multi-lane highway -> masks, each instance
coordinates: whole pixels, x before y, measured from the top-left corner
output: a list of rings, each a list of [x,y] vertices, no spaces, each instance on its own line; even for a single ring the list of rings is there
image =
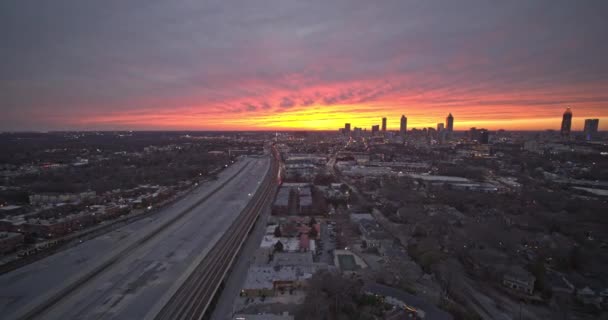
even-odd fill
[[[261,210],[270,205],[275,195],[276,187],[274,174],[269,174],[262,182],[255,198],[248,205],[214,247],[188,276],[182,284],[178,284],[176,292],[170,292],[167,296],[171,297],[167,303],[160,303],[150,311],[147,318],[153,318],[158,320],[187,319],[199,319],[204,315],[212,301],[213,297],[232,264]],[[276,172],[279,164],[272,162],[270,173]]]
[[[270,203],[276,189],[276,163],[267,156],[258,158],[244,158],[221,173],[218,180],[206,183],[182,200],[163,210],[153,217],[144,219],[22,268],[0,276],[0,314],[6,319],[87,319],[200,318],[209,304],[260,209]]]

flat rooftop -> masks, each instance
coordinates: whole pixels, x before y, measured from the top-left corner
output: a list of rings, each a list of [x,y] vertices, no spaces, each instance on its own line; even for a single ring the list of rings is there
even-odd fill
[[[453,182],[466,183],[471,181],[467,178],[450,176],[432,175],[410,174],[409,174],[408,176],[414,179],[419,179],[424,181],[433,182]]]
[[[21,235],[20,233],[6,232],[0,232],[0,240],[13,238]]]
[[[353,271],[359,269],[357,265],[353,256],[351,255],[338,255],[338,260],[340,267],[341,270],[346,271]]]
[[[276,265],[288,266],[305,265],[309,265],[313,263],[313,259],[312,252],[308,251],[309,252],[283,252],[275,253],[273,259],[273,264]]]
[[[246,289],[272,289],[274,281],[300,281],[308,279],[312,277],[313,271],[313,267],[291,266],[251,266],[249,269],[243,288]]]
[[[356,222],[363,220],[375,221],[375,219],[371,214],[367,213],[351,213],[349,216],[351,221]]]
[[[280,240],[283,245],[284,251],[290,252],[299,251],[299,238],[292,238],[282,237],[278,238],[273,235],[265,235],[260,245],[260,248],[271,248]]]

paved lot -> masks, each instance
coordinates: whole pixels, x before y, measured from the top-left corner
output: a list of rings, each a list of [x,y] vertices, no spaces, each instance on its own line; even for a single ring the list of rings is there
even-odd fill
[[[180,213],[186,208],[209,194],[233,176],[236,177],[185,216],[125,256],[102,273],[86,283],[70,296],[66,297],[44,315],[44,319],[104,319],[108,318],[135,319],[143,318],[152,304],[159,299],[190,265],[197,256],[205,254],[240,213],[250,198],[248,194],[254,192],[269,167],[269,159],[246,158],[221,173],[218,180],[204,184],[180,201],[165,209],[152,217],[143,219],[109,233],[10,273],[0,276],[0,314],[7,319],[13,317],[18,310],[36,303],[36,299],[41,299],[106,259],[113,257],[125,247],[137,241]],[[245,166],[244,170],[238,173]]]

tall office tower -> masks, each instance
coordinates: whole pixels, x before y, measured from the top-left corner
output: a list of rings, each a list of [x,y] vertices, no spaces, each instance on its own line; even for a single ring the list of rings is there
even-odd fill
[[[387,125],[386,127],[386,125],[387,119],[388,118],[384,117],[382,119],[382,132],[386,132]]]
[[[478,131],[479,130],[475,127],[471,127],[468,133],[468,136],[469,140],[473,141],[474,140],[479,140]]]
[[[407,129],[407,117],[404,116],[406,115],[402,115],[400,122],[400,132],[402,136],[406,135]]]
[[[447,132],[446,130],[443,130],[438,132],[438,141],[440,144],[444,144],[446,140]]]
[[[572,117],[572,113],[570,107],[568,107],[565,112],[564,112],[561,126],[561,130],[560,132],[562,137],[566,138],[570,136],[571,128]]]
[[[350,135],[351,128],[351,124],[349,123],[345,123],[344,132],[345,135]]]
[[[372,128],[372,135],[375,135],[379,130],[379,125],[373,125]]]
[[[442,132],[444,129],[444,123],[438,123],[437,126],[437,130],[438,132]]]
[[[450,113],[446,119],[446,128],[449,133],[453,132],[453,128],[454,118],[451,113]]]
[[[484,144],[488,144],[489,142],[489,133],[487,129],[483,128],[481,129],[479,129],[477,134],[478,138],[477,139],[479,143]]]
[[[584,127],[584,131],[585,139],[588,141],[593,140],[596,136],[598,132],[599,123],[599,119],[585,119]]]

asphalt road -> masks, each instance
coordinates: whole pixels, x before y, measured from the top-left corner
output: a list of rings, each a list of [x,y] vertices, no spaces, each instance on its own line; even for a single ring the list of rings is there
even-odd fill
[[[206,255],[200,262],[191,264],[192,269],[182,275],[183,282],[179,281],[174,284],[173,288],[179,288],[175,291],[171,290],[164,295],[170,299],[165,303],[159,303],[155,306],[165,306],[159,311],[154,307],[145,319],[168,320],[182,319],[187,320],[199,320],[206,316],[209,307],[213,305],[213,298],[231,266],[248,233],[253,226],[256,218],[263,209],[269,207],[273,199],[276,188],[274,177],[276,166],[274,162],[272,168],[262,181],[256,193],[252,197],[247,206]]]
[[[269,168],[269,158],[244,158],[221,173],[218,180],[206,183],[181,200],[152,217],[144,219],[22,268],[0,276],[0,313],[4,319],[12,319],[57,293],[59,289],[76,280],[105,261],[116,259],[113,263],[45,311],[40,318],[49,319],[142,319],[154,303],[162,298],[164,294],[197,257],[206,254],[244,208]],[[181,217],[184,210],[205,198],[209,198]],[[146,240],[125,253],[125,249],[142,241]],[[159,226],[169,225],[158,233]]]

